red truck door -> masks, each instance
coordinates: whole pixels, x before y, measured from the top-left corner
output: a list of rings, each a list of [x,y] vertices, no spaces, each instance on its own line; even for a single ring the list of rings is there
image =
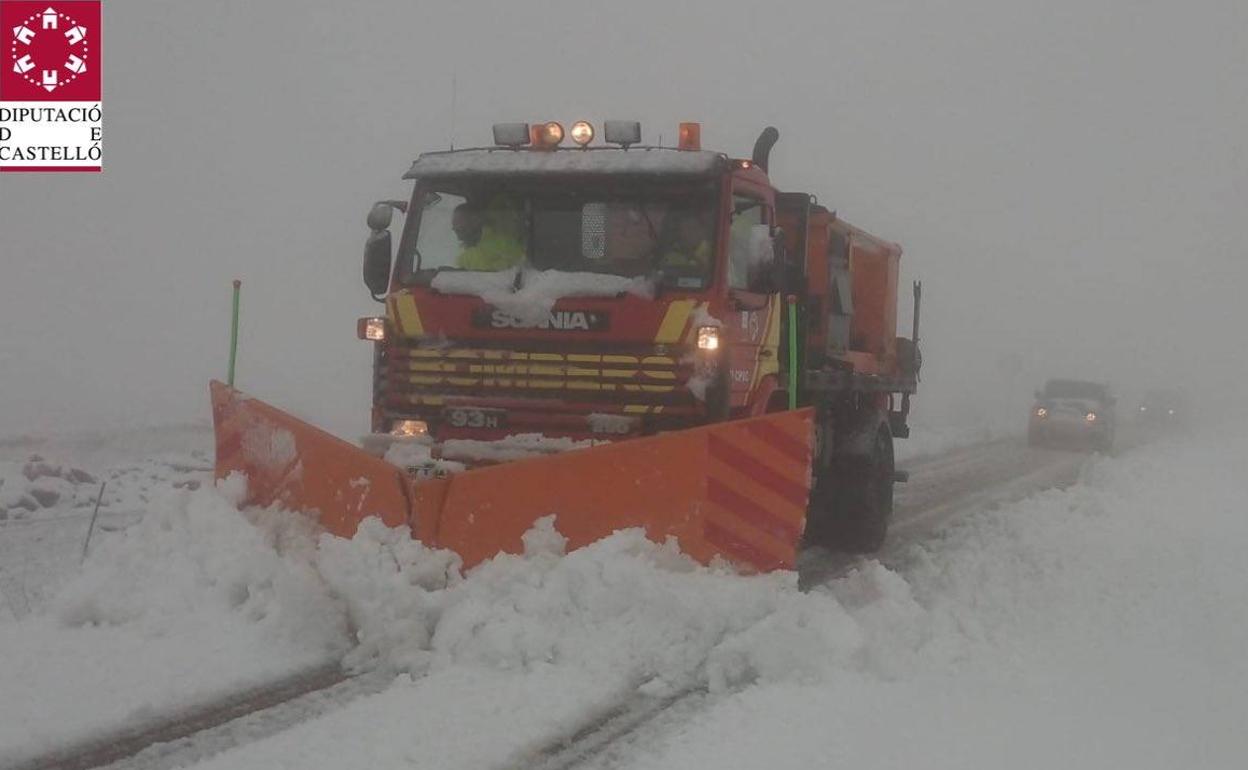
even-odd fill
[[[775,270],[766,256],[770,251],[770,229],[773,218],[772,208],[765,194],[739,185],[733,192],[730,214],[725,233],[726,271],[729,317],[725,319],[731,401],[734,408],[753,403],[765,378],[778,372],[781,300],[773,285]]]

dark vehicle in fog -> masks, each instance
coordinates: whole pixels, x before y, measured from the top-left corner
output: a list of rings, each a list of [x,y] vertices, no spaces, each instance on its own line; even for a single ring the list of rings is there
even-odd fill
[[[1114,409],[1115,399],[1105,384],[1078,380],[1054,379],[1046,382],[1043,388],[1035,393],[1036,401],[1029,416],[1028,443],[1033,446],[1046,445],[1068,445],[1107,451],[1113,446],[1116,424]]]
[[[1167,426],[1178,426],[1184,423],[1188,416],[1187,406],[1181,392],[1174,389],[1159,389],[1148,391],[1138,407],[1137,416],[1141,422],[1152,425]]]

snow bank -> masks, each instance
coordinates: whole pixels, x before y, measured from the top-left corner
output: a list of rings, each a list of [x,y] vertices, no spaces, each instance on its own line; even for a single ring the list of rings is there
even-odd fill
[[[356,669],[383,668],[399,674],[390,690],[207,763],[232,768],[285,766],[340,768],[345,763],[449,768],[499,765],[576,728],[631,694],[665,695],[693,685],[708,688],[710,708],[677,729],[649,736],[624,759],[638,767],[855,766],[987,767],[1232,766],[1248,747],[1242,729],[1242,692],[1248,691],[1248,616],[1243,467],[1248,467],[1248,441],[1206,447],[1154,446],[1119,459],[1094,458],[1082,484],[975,517],[926,548],[915,548],[895,570],[867,560],[843,578],[803,594],[791,572],[748,577],[699,564],[630,530],[568,555],[554,520],[543,520],[525,536],[523,556],[500,555],[461,576],[457,556],[412,542],[406,531],[367,521],[352,541],[318,536],[300,518],[272,510],[239,515],[227,501],[235,489],[170,492],[142,524],[108,540],[45,616],[0,626],[1,749],[37,747],[167,708],[332,655]]]
[[[865,638],[833,596],[799,593],[793,573],[745,577],[695,564],[670,545],[653,544],[638,531],[626,531],[566,555],[564,540],[548,517],[526,535],[524,556],[499,556],[458,579],[454,559],[416,544],[398,531],[367,524],[352,541],[322,540],[318,563],[325,578],[347,602],[361,642],[349,658],[353,666],[390,666],[417,678],[400,677],[387,692],[265,740],[219,756],[208,767],[259,768],[294,762],[304,768],[340,767],[346,756],[355,764],[439,768],[500,766],[576,729],[636,693],[660,696],[705,683],[717,692],[756,680],[804,681],[828,659],[848,662],[861,653]]]
[[[83,507],[93,504],[98,492],[98,482],[95,476],[80,468],[47,460],[42,455],[32,454],[23,462],[0,462],[0,522],[30,518],[49,509]]]
[[[1094,460],[1083,483],[1065,492],[1051,491],[1005,509],[976,516],[928,549],[916,548],[898,574],[874,565],[824,588],[856,622],[867,643],[848,662],[825,656],[806,681],[759,679],[759,685],[722,698],[691,722],[638,749],[624,767],[808,768],[813,766],[963,768],[1236,767],[1248,753],[1243,695],[1248,689],[1248,592],[1248,564],[1241,555],[1248,533],[1241,469],[1248,464],[1248,440],[1213,446],[1155,446],[1118,460]]]
[[[569,728],[593,708],[605,708],[628,692],[661,693],[702,681],[723,688],[759,676],[800,672],[805,664],[797,655],[787,662],[757,653],[779,616],[807,626],[796,643],[811,648],[852,647],[859,641],[832,599],[798,593],[792,573],[747,578],[694,564],[670,545],[654,545],[638,531],[624,532],[569,555],[550,518],[526,535],[524,556],[499,556],[461,577],[458,556],[413,542],[408,532],[368,520],[351,541],[318,535],[302,517],[279,511],[236,511],[241,479],[233,478],[219,489],[169,490],[140,523],[99,543],[83,572],[60,593],[45,614],[0,626],[0,687],[6,696],[0,710],[0,758],[20,756],[171,711],[326,660],[339,658],[355,670],[382,668],[430,679],[410,696],[425,700],[445,682],[477,682],[472,708],[525,705],[510,699],[523,692],[525,701],[565,704],[525,723],[551,730]],[[506,683],[513,692],[485,699],[485,682]],[[440,706],[451,713],[468,702],[451,701]],[[510,751],[519,735],[503,741]]]
[[[170,489],[153,502],[142,522],[97,540],[82,572],[66,585],[44,613],[0,625],[0,758],[26,755],[129,723],[150,718],[340,656],[349,646],[346,616],[314,569],[315,534],[303,518],[280,512],[256,512],[249,521],[222,495],[209,487],[197,491]],[[225,491],[239,492],[235,483]]]
[[[1248,639],[1247,570],[1239,545],[1248,534],[1243,485],[1231,471],[1248,461],[1248,442],[1215,449],[1157,447],[1120,460],[1095,459],[1083,485],[976,516],[926,550],[916,548],[897,571],[866,560],[853,572],[810,593],[798,592],[791,575],[740,576],[695,565],[673,550],[626,531],[564,557],[562,539],[547,520],[527,535],[525,556],[499,556],[459,580],[451,562],[379,527],[366,528],[355,540],[321,544],[320,568],[351,608],[362,639],[357,666],[383,663],[420,674],[381,695],[215,759],[209,767],[258,768],[293,762],[306,770],[351,763],[446,768],[522,765],[525,753],[582,725],[630,693],[665,694],[687,684],[704,684],[712,693],[707,708],[685,723],[651,726],[612,757],[624,767],[794,767],[836,766],[1001,767],[1232,767],[1248,748],[1241,726],[1248,669],[1241,651]]]
[[[608,274],[525,269],[521,270],[519,291],[514,289],[518,267],[496,272],[480,272],[440,271],[432,280],[431,287],[440,292],[476,296],[515,319],[520,325],[537,326],[549,322],[552,309],[558,300],[567,297],[612,297],[627,293],[652,298],[654,289],[650,280],[644,277],[632,278]]]
[[[748,578],[698,566],[671,546],[652,543],[638,530],[621,532],[592,546],[564,555],[564,541],[551,518],[544,519],[526,535],[524,556],[500,555],[460,579],[456,574],[457,557],[416,544],[406,533],[369,521],[352,541],[324,538],[316,561],[332,590],[346,601],[361,644],[350,656],[354,666],[385,664],[414,673],[456,665],[484,666],[497,670],[523,671],[550,666],[570,668],[616,684],[666,689],[710,677],[719,682],[736,681],[754,669],[739,643],[725,652],[722,662],[707,657],[725,637],[738,634],[780,611],[809,616],[815,606],[835,615],[836,602],[796,592],[793,573]]]

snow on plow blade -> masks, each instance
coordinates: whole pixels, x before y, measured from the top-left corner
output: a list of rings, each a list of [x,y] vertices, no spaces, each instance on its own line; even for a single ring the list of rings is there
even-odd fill
[[[247,478],[246,505],[265,506],[274,504],[315,515],[330,533],[349,538],[354,535],[359,521],[376,515],[391,527],[409,523],[409,486],[406,474],[396,467],[263,402],[248,397],[216,380],[210,384],[216,444],[216,478],[224,478],[232,472],[243,472]]]
[[[444,479],[415,480],[390,464],[262,402],[246,397],[219,382],[211,383],[217,445],[216,472],[218,479],[238,470],[248,475],[246,505],[278,504],[316,516],[329,532],[349,538],[363,518],[378,516],[391,527],[409,523],[414,536],[431,546],[455,550],[468,568],[500,552],[522,553],[522,535],[540,518],[550,515],[571,549],[582,547],[624,528],[643,527],[648,537],[658,542],[674,537],[682,551],[704,564],[719,556],[748,571],[793,568],[804,525],[811,480],[812,412],[807,409],[689,429],[461,472]]]

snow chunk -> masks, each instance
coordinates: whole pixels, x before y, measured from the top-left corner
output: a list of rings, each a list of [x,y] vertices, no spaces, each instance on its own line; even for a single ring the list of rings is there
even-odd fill
[[[502,439],[491,441],[464,439],[450,439],[442,442],[441,449],[443,457],[468,462],[505,462],[586,448],[605,442],[590,440],[576,440],[564,437],[548,437],[539,433],[512,434]]]
[[[395,437],[382,457],[385,461],[404,469],[430,469],[436,474],[461,472],[467,467],[463,463],[447,459],[436,459],[432,456],[433,444],[427,437]]]
[[[242,450],[249,460],[276,469],[284,468],[296,460],[297,450],[295,439],[290,431],[255,422],[244,432],[242,438]]]
[[[525,556],[531,558],[543,554],[557,557],[565,555],[567,550],[567,538],[560,534],[555,528],[555,515],[538,518],[533,527],[522,536]]]
[[[95,476],[79,468],[48,461],[39,455],[31,455],[25,463],[0,462],[0,521],[28,517],[50,511],[84,506],[94,501],[99,491],[99,483]]]
[[[724,325],[722,321],[710,313],[709,308],[709,303],[702,302],[695,306],[690,316],[690,320],[691,326],[695,329],[700,326],[706,326],[723,327]]]
[[[637,423],[635,419],[625,415],[606,413],[591,413],[587,415],[587,420],[593,432],[601,434],[628,434]]]

